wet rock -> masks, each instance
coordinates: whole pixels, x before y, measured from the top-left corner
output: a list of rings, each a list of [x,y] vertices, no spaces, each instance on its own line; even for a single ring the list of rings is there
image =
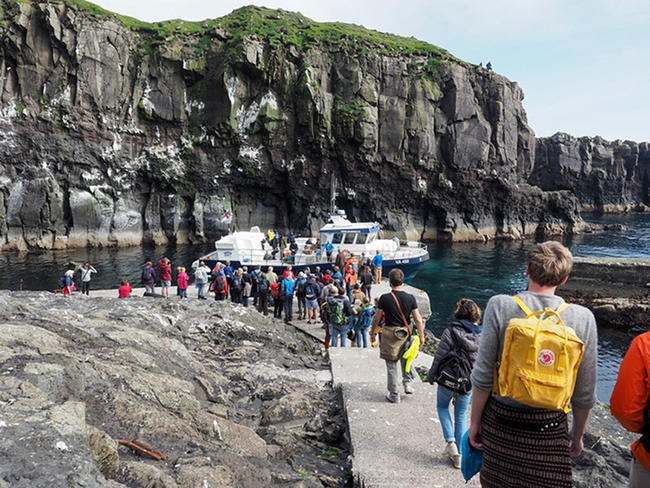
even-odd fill
[[[337,459],[345,460],[350,453],[341,434],[346,425],[338,396],[318,374],[329,367],[320,355],[320,348],[301,332],[268,319],[250,309],[228,303],[202,302],[180,304],[171,300],[125,300],[93,298],[92,303],[80,297],[65,298],[47,293],[0,291],[0,456],[3,460],[2,475],[11,486],[44,486],[70,486],[188,487],[205,485],[248,487],[270,486],[274,479],[295,479],[294,486],[322,486],[320,477],[334,477],[331,460],[318,457],[327,450],[337,453]],[[136,439],[163,453],[168,460],[157,461],[117,442]],[[300,427],[318,415],[322,420],[323,429],[313,433]],[[337,486],[344,486],[349,478],[349,469],[337,472]],[[303,454],[310,460],[307,471],[301,472],[305,463],[295,464],[292,459]],[[337,425],[337,435],[328,434],[329,425]]]
[[[638,331],[648,330],[647,315],[650,310],[650,288],[646,285],[650,275],[650,260],[641,258],[583,258],[575,257],[573,270],[566,284],[560,286],[557,293],[568,301],[586,306],[593,312],[599,325]]]
[[[591,412],[584,439],[584,451],[579,457],[572,460],[574,481],[573,486],[577,488],[589,488],[593,487],[604,488],[626,486],[629,475],[629,470],[632,457],[629,445],[638,437],[624,430],[612,416],[607,406],[598,403]]]

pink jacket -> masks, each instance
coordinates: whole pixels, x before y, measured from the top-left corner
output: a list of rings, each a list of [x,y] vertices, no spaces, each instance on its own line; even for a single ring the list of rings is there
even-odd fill
[[[183,290],[188,288],[189,284],[189,277],[187,273],[185,272],[180,272],[177,277],[177,282],[178,288]]]

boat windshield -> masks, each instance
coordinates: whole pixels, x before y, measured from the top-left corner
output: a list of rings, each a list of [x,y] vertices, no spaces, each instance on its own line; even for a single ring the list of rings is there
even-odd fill
[[[377,237],[377,233],[374,232],[370,233],[360,233],[354,232],[352,233],[321,233],[321,243],[329,242],[328,241],[335,245],[339,244],[348,245],[356,244],[357,245],[362,245],[372,243]]]

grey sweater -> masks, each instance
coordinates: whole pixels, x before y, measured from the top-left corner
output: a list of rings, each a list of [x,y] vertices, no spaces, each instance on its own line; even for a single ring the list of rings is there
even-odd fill
[[[485,310],[483,321],[483,329],[478,354],[472,374],[472,384],[478,391],[493,391],[494,363],[500,360],[507,326],[510,318],[526,316],[512,297],[505,295],[497,295],[490,299]],[[572,304],[560,314],[565,325],[573,328],[577,335],[584,343],[584,355],[578,371],[575,388],[571,403],[574,408],[589,410],[596,404],[597,354],[597,329],[595,319],[592,313],[584,307]],[[550,308],[555,310],[564,300],[556,295],[538,294],[526,291],[518,295],[532,311]],[[499,401],[508,405],[521,406],[507,398],[498,397]]]

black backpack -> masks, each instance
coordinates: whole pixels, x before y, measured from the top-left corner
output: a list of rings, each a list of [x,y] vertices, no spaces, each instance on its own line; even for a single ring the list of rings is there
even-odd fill
[[[308,300],[312,300],[316,299],[316,293],[314,289],[314,287],[317,285],[313,285],[309,283],[309,284],[306,285],[305,290],[305,298]]]
[[[224,290],[225,289],[224,278],[223,276],[218,275],[214,278],[215,280],[214,290],[219,292]]]
[[[151,272],[151,268],[147,267],[142,269],[142,282],[145,283],[150,282],[153,276]]]
[[[464,395],[470,392],[472,388],[471,380],[472,364],[468,353],[458,342],[456,335],[450,330],[454,348],[439,362],[435,380],[439,385],[449,389],[460,395]]]
[[[256,289],[257,289],[258,294],[263,294],[268,292],[268,290],[267,281],[262,273],[259,273],[255,278]]]
[[[301,298],[305,298],[306,294],[307,279],[299,279],[296,283],[296,297]]]
[[[237,276],[236,275],[233,279],[231,287],[232,292],[233,291],[238,292],[243,290],[243,281],[241,277]]]

